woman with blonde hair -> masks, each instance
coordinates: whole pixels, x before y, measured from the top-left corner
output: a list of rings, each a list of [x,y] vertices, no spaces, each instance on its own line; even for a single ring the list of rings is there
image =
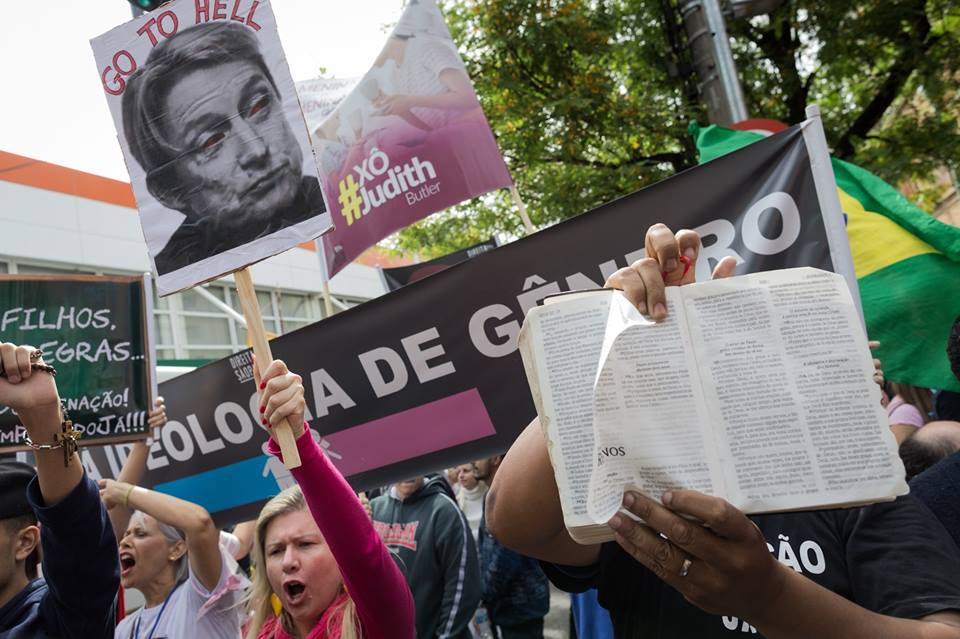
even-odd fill
[[[414,639],[414,609],[412,596],[401,571],[378,536],[359,499],[310,434],[303,421],[304,405],[302,379],[289,371],[282,361],[273,361],[257,381],[261,394],[261,413],[268,428],[286,418],[294,430],[302,465],[291,471],[299,484],[285,490],[265,504],[257,521],[252,552],[256,568],[248,603],[252,616],[246,639]],[[272,436],[267,449],[280,458],[279,448]],[[274,595],[280,601],[281,613],[275,615],[272,602]]]

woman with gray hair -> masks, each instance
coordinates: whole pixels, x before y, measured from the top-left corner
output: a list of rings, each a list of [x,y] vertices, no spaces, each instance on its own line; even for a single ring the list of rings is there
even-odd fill
[[[108,509],[124,507],[134,511],[119,544],[122,587],[140,589],[146,600],[144,607],[118,624],[114,638],[190,637],[236,639],[240,637],[241,616],[240,601],[247,581],[237,574],[235,561],[220,545],[219,533],[208,512],[199,505],[168,495],[123,482],[100,480],[101,496]]]

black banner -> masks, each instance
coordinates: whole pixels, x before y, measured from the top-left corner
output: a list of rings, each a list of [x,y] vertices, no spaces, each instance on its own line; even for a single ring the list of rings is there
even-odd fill
[[[57,369],[57,386],[76,428],[82,432],[81,445],[143,438],[148,430],[146,416],[150,401],[149,397],[151,364],[148,358],[144,286],[142,277],[60,276],[2,275],[0,279],[0,341],[31,345],[44,351],[44,361]],[[23,429],[16,414],[6,406],[0,406],[0,450],[24,450]]]
[[[377,486],[505,451],[535,414],[515,340],[525,313],[547,294],[601,286],[608,275],[643,256],[644,234],[649,225],[662,220],[676,230],[692,227],[704,238],[697,278],[709,279],[709,271],[723,255],[737,256],[741,273],[805,265],[834,271],[822,212],[801,127],[797,127],[523,239],[498,248],[397,291],[272,341],[273,353],[304,377],[312,429],[337,465],[357,489]],[[222,522],[254,517],[262,501],[292,480],[280,464],[263,456],[257,402],[248,353],[241,353],[162,384],[171,420],[150,452],[149,481],[159,489],[205,505]],[[109,450],[112,460],[101,454],[85,457],[91,472],[113,473],[123,456]]]
[[[495,238],[489,240],[426,262],[405,266],[380,269],[383,279],[389,291],[393,291],[472,258],[497,248],[498,244]]]

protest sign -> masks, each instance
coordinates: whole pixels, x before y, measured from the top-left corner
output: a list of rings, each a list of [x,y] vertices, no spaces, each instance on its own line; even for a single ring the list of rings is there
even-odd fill
[[[436,273],[481,254],[494,249],[498,246],[496,239],[491,239],[485,242],[479,243],[467,248],[421,263],[405,266],[379,269],[386,289],[392,291]]]
[[[335,229],[322,238],[327,270],[331,277],[371,246],[396,231],[428,215],[486,192],[513,185],[469,78],[435,0],[420,0],[407,6],[376,61],[351,92],[319,125],[311,126],[315,151],[322,169],[323,185]]]
[[[359,82],[360,78],[347,78],[343,79],[319,77],[309,80],[296,82],[297,90],[307,128],[311,135],[323,139],[323,134],[319,130],[323,124],[338,106],[348,97]],[[318,157],[321,173],[332,171],[337,166],[330,164],[329,160],[325,163]]]
[[[834,185],[813,167],[806,138],[809,122],[540,232],[488,252],[384,296],[272,341],[274,353],[304,378],[310,425],[335,464],[356,488],[369,488],[505,451],[535,414],[515,341],[525,313],[548,294],[601,286],[608,275],[642,257],[646,227],[659,221],[700,232],[704,244],[697,267],[699,279],[708,279],[710,270],[724,255],[736,256],[742,273],[803,265],[846,273],[849,255]],[[247,381],[252,374],[249,353],[241,353],[162,384],[171,420],[150,452],[147,481],[156,488],[202,504],[222,522],[253,517],[264,500],[293,480],[279,463],[263,455],[256,396]],[[84,453],[90,474],[111,472],[123,456],[114,451]]]
[[[282,50],[269,0],[176,0],[91,40],[102,85],[115,123],[140,212],[143,231],[161,295],[173,293],[236,270],[320,236],[330,225],[308,136],[294,86]]]
[[[142,277],[0,275],[0,341],[33,346],[43,351],[45,362],[55,367],[59,392],[77,429],[83,434],[78,443],[82,446],[107,442],[142,439],[148,435],[147,413],[151,405],[153,365],[147,320],[152,314],[152,298]],[[0,406],[0,451],[26,450],[24,430],[16,414],[8,407]]]

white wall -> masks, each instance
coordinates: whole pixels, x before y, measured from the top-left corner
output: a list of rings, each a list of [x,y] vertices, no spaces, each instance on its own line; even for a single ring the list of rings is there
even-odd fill
[[[16,260],[48,263],[91,270],[123,271],[132,273],[150,270],[146,248],[135,209],[4,181],[0,181],[0,259],[7,257]],[[296,248],[253,265],[252,272],[255,286],[318,294],[322,292],[318,253],[308,250]],[[386,292],[375,268],[353,263],[330,281],[332,295],[363,299],[376,297]]]

